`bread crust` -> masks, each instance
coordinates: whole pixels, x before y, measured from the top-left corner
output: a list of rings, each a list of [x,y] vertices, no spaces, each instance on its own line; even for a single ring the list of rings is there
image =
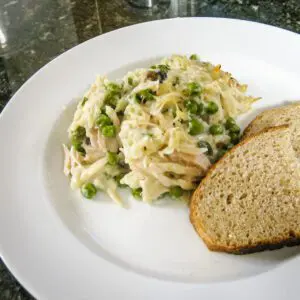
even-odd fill
[[[277,107],[263,111],[252,120],[245,129],[243,133],[242,138],[243,139],[247,138],[250,134],[250,133],[257,122],[261,120],[266,113],[274,113],[279,112],[281,113],[284,109],[286,110],[292,107],[296,106],[300,106],[300,104],[299,102],[295,102],[297,103],[294,103],[279,107]],[[282,126],[281,124],[280,126]]]
[[[205,231],[203,227],[202,222],[200,218],[197,214],[197,203],[202,200],[202,191],[205,187],[207,181],[209,181],[213,172],[217,167],[218,165],[222,163],[224,159],[243,145],[249,143],[253,139],[267,132],[274,132],[289,129],[289,125],[282,125],[280,126],[268,128],[260,132],[245,138],[245,139],[231,149],[216,163],[212,165],[205,177],[201,182],[198,187],[193,194],[191,199],[190,206],[190,220],[195,230],[203,240],[209,249],[213,251],[225,252],[229,253],[238,254],[244,254],[258,252],[266,250],[273,250],[281,248],[285,246],[291,246],[300,245],[300,233],[294,233],[287,237],[283,240],[278,239],[268,240],[263,241],[257,244],[249,245],[237,245],[228,246],[216,245],[209,235]]]
[[[229,252],[225,250],[221,250],[224,252],[224,251],[230,253],[240,255],[248,254],[257,252],[261,252],[267,250],[273,250],[280,249],[284,247],[290,247],[300,245],[300,234],[299,237],[295,238],[288,238],[288,239],[269,242],[267,241],[261,244],[257,244],[253,246],[249,246],[244,248],[240,248],[234,249]],[[220,250],[215,250],[218,251]]]
[[[251,134],[248,134],[252,131],[252,127],[253,128],[255,123],[260,120],[262,119],[263,115],[263,113],[262,113],[258,115],[257,115],[248,125],[243,132],[242,139],[243,140],[249,136]]]

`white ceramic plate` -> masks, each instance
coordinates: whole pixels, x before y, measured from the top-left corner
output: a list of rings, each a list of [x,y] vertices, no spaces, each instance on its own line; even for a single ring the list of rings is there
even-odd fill
[[[38,299],[174,299],[224,299],[224,295],[233,299],[281,299],[289,297],[294,300],[299,296],[300,288],[298,283],[300,264],[299,247],[242,256],[209,252],[189,223],[188,208],[178,203],[150,206],[133,200],[125,192],[130,208],[124,210],[102,195],[94,201],[88,201],[69,189],[68,180],[62,175],[62,164],[63,158],[61,144],[67,140],[66,130],[71,120],[74,109],[74,98],[81,95],[98,74],[106,74],[112,79],[123,76],[128,70],[149,65],[165,55],[199,53],[202,59],[221,64],[225,70],[229,70],[242,82],[249,83],[249,93],[263,98],[255,106],[253,111],[241,120],[243,126],[262,109],[300,99],[300,36],[293,33],[268,26],[249,22],[226,19],[200,18],[159,21],[132,26],[103,35],[82,44],[63,54],[40,70],[19,90],[3,111],[0,121],[1,192],[0,209],[0,253],[5,262],[22,284]]]

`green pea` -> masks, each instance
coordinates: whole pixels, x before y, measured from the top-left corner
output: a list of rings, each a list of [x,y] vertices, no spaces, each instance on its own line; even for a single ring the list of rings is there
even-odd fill
[[[107,84],[106,89],[113,92],[118,93],[120,93],[122,91],[122,87],[116,83],[112,82],[111,82]]]
[[[132,77],[128,77],[128,84],[132,86],[133,84],[133,78]]]
[[[216,159],[217,160],[224,156],[224,155],[227,151],[224,149],[220,149],[217,154]]]
[[[189,100],[185,102],[185,107],[187,108],[188,112],[193,113],[191,114],[196,114],[198,110],[198,105],[196,101],[192,100]]]
[[[238,144],[240,139],[240,135],[237,133],[230,133],[231,143],[235,145],[236,144]]]
[[[106,126],[108,125],[112,125],[112,122],[110,118],[105,114],[100,114],[96,120],[96,125],[100,127]]]
[[[123,184],[122,185],[121,180],[124,176],[124,174],[120,174],[114,177],[114,178],[117,183],[119,187],[124,188],[128,185],[125,184]]]
[[[86,130],[84,127],[80,126],[76,128],[76,130],[72,132],[71,141],[71,142],[73,146],[76,151],[81,153],[81,154],[85,155],[86,152],[82,145],[83,142],[86,138]]]
[[[88,100],[87,96],[86,98],[85,96],[82,101],[81,106],[83,107]]]
[[[107,152],[107,156],[108,164],[112,165],[116,165],[118,162],[118,154],[113,152]]]
[[[195,96],[200,94],[202,90],[199,84],[195,82],[190,82],[192,83],[188,83],[187,86],[188,92],[190,96]]]
[[[117,104],[119,97],[120,96],[118,96],[112,92],[108,91],[110,92],[107,92],[105,96],[105,100],[104,100],[106,105],[111,106],[113,108],[115,108]]]
[[[94,198],[97,192],[97,190],[94,184],[90,183],[85,183],[87,184],[82,185],[81,189],[81,193],[85,198],[90,199]]]
[[[240,132],[240,127],[238,125],[234,124],[233,125],[232,124],[230,128],[229,126],[229,132],[231,133],[235,133],[239,134]]]
[[[115,83],[111,82],[112,83],[107,84],[106,89],[105,99],[104,100],[106,104],[111,106],[114,107],[118,104],[117,103],[118,100],[121,96],[122,91],[122,87],[119,85]]]
[[[79,141],[83,141],[85,139],[86,135],[86,129],[84,127],[80,126],[78,126],[76,130],[72,133],[72,139]]]
[[[78,141],[74,139],[72,139],[71,142],[72,146],[74,147],[77,152],[79,150],[77,150],[80,146],[81,148],[82,142],[80,141]]]
[[[198,108],[197,113],[199,116],[203,115],[204,109],[204,105],[201,101],[198,105]]]
[[[193,54],[190,56],[190,60],[198,60],[199,59],[197,55],[198,54]]]
[[[204,131],[204,127],[202,123],[196,119],[192,119],[189,123],[189,134],[195,136],[193,135],[197,135],[203,132]]]
[[[135,188],[137,189],[132,189],[131,192],[134,197],[134,198],[139,199],[141,199],[142,195],[142,188]]]
[[[170,66],[168,65],[159,65],[157,66],[156,66],[161,72],[166,73],[170,70]]]
[[[225,128],[228,129],[235,125],[236,125],[236,120],[235,122],[234,118],[230,117],[226,120],[225,124]]]
[[[218,105],[214,102],[213,103],[212,101],[208,103],[206,108],[206,112],[211,115],[216,113],[219,109]]]
[[[171,195],[167,192],[163,193],[156,199],[160,199],[159,200],[166,198],[164,197]]]
[[[72,144],[75,150],[83,155],[87,154],[86,153],[86,152],[82,145],[82,142],[80,142],[72,141]]]
[[[170,70],[170,66],[165,64],[165,65],[163,64],[159,65],[154,65],[149,68],[156,71],[149,71],[147,75],[147,79],[148,78],[153,81],[158,80],[158,78],[160,83],[162,83],[166,79],[168,75],[168,71]]]
[[[202,148],[207,148],[207,155],[211,156],[212,154],[213,156],[213,150],[211,146],[208,142],[204,141],[199,141],[198,144],[199,147]]]
[[[171,187],[169,193],[171,197],[178,198],[182,196],[184,191],[183,190],[180,186],[173,186],[175,187]]]
[[[222,134],[224,130],[223,129],[222,125],[218,124],[214,124],[210,126],[209,131],[212,135],[218,135]]]
[[[229,150],[233,148],[234,146],[234,144],[230,143],[226,145],[226,149]]]
[[[103,135],[103,136],[108,137],[115,137],[116,135],[116,127],[113,125],[107,125],[102,127],[101,131]]]
[[[155,99],[154,96],[155,92],[150,89],[144,89],[146,90],[139,91],[139,92],[135,94],[135,100],[136,102],[142,104],[140,103],[145,103],[145,102],[154,100]]]

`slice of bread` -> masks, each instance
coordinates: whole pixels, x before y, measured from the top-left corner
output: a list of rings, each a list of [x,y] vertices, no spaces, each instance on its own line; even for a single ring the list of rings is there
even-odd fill
[[[244,140],[224,155],[209,171],[207,175],[193,194],[190,206],[190,219],[196,231],[202,238],[210,250],[221,251],[238,254],[242,254],[300,244],[300,172],[299,163],[291,144],[290,135],[290,130],[288,126],[280,126],[263,131]]]
[[[258,115],[248,126],[244,131],[243,138],[246,138],[263,130],[267,128],[272,127],[288,124],[290,126],[292,134],[292,144],[295,151],[300,158],[300,102],[284,106],[271,109],[265,111]]]

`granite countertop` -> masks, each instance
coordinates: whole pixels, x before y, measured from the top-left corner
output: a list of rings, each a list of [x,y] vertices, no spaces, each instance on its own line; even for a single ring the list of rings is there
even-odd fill
[[[203,16],[225,17],[252,20],[277,26],[300,33],[300,0],[294,0],[201,0],[158,0],[158,4],[150,9],[133,7],[125,0],[2,0],[0,6],[0,111],[20,86],[41,67],[66,50],[82,42],[100,34],[125,26],[141,22],[172,17]],[[0,260],[0,300],[8,299],[12,300],[33,299],[18,283]]]

